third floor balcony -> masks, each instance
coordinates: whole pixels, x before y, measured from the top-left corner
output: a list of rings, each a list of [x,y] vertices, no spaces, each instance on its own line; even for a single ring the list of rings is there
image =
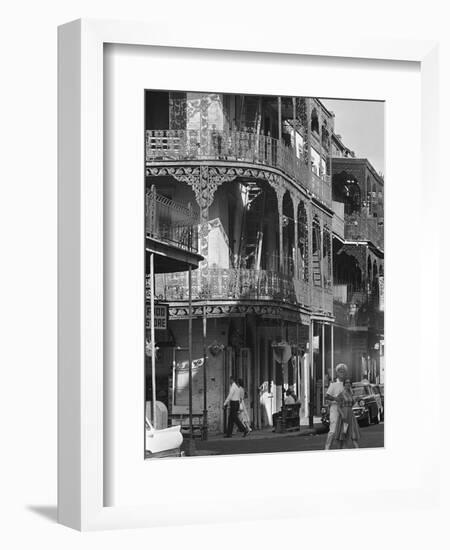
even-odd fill
[[[258,165],[275,168],[308,189],[322,202],[331,207],[331,184],[329,175],[320,175],[309,169],[299,149],[300,158],[293,148],[286,145],[281,141],[272,137],[250,132],[209,130],[205,131],[195,130],[146,130],[146,162],[217,161]]]

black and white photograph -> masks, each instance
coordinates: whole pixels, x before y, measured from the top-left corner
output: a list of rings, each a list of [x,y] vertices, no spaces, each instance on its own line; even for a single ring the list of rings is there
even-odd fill
[[[145,372],[146,410],[145,415],[146,457],[198,456],[383,447],[385,413],[384,290],[384,103],[374,101],[147,90],[145,94],[145,173],[146,321]]]

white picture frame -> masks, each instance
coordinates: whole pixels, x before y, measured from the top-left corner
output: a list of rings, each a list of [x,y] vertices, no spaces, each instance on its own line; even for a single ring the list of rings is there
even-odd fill
[[[434,124],[438,115],[437,88],[438,68],[436,43],[430,41],[358,40],[343,37],[325,39],[320,36],[282,34],[273,39],[259,34],[257,29],[247,29],[245,35],[235,36],[220,27],[214,33],[196,37],[180,22],[172,21],[170,28],[156,23],[79,20],[60,27],[58,72],[59,98],[59,172],[58,276],[59,288],[58,415],[58,519],[60,523],[81,530],[139,527],[210,521],[217,515],[227,521],[241,519],[263,519],[271,515],[258,506],[263,495],[254,493],[235,505],[220,490],[208,501],[208,484],[202,480],[199,495],[186,494],[187,488],[178,488],[183,510],[172,509],[139,499],[132,503],[130,495],[119,505],[105,505],[105,494],[111,491],[105,471],[104,448],[104,392],[109,390],[103,386],[104,358],[104,220],[105,212],[103,178],[104,48],[106,44],[171,48],[185,51],[210,50],[206,53],[213,61],[218,50],[245,52],[247,56],[258,56],[259,62],[264,63],[264,56],[290,61],[297,56],[310,56],[310,62],[324,58],[360,60],[361,65],[371,60],[417,64],[420,75],[421,178],[416,191],[426,197],[432,195],[438,184],[437,168],[438,142]],[[435,445],[431,443],[418,457],[413,481],[405,480],[402,487],[393,487],[385,507],[431,505],[436,503],[439,483],[438,456]],[[298,498],[302,487],[294,483],[294,495],[277,505],[277,517],[299,517],[319,508],[323,499],[331,499],[336,487],[322,483],[315,494],[307,493],[307,503]],[[437,380],[439,362],[437,337],[422,321],[415,356],[428,364],[427,381]],[[438,285],[432,294],[423,287],[424,265],[416,276],[419,319],[438,318]],[[432,224],[433,209],[425,209],[420,253],[424,254],[426,241],[435,244],[428,252],[428,262],[437,262],[439,237],[436,226]],[[219,457],[225,467],[235,469],[239,463],[248,469],[250,457]],[[186,467],[198,476],[208,460],[213,465],[216,458],[187,460]],[[329,467],[345,468],[345,454],[331,453],[327,459]],[[268,458],[279,465],[282,459],[292,468],[296,454],[286,457]],[[354,494],[339,495],[348,505],[347,512],[353,508]],[[438,404],[433,404],[428,411],[432,422],[438,415]],[[159,462],[149,465],[163,475],[168,469]],[[172,495],[177,492],[176,477],[171,482]],[[201,515],[195,513],[196,505],[204,508]],[[418,203],[412,200],[411,206],[417,214]],[[189,89],[183,82],[179,82],[178,89]],[[387,499],[384,487],[378,498]],[[266,457],[261,459],[256,469],[268,461]],[[266,498],[274,498],[279,494],[275,491]],[[213,502],[217,510],[207,510]],[[387,434],[387,449],[392,442]],[[367,496],[374,497],[372,491],[366,490]],[[420,113],[413,113],[416,123]],[[376,499],[370,509],[376,509]]]

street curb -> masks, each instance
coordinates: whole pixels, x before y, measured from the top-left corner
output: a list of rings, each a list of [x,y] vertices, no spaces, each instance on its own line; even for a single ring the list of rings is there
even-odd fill
[[[327,432],[328,430],[320,426],[316,428],[309,428],[297,431],[292,431],[281,433],[272,432],[265,434],[259,434],[255,433],[253,438],[250,433],[247,440],[248,441],[252,440],[255,441],[260,440],[277,439],[297,437],[302,437],[314,435],[319,435]],[[216,441],[222,441],[222,439],[213,440],[215,439],[210,439],[211,442]],[[237,439],[233,439],[234,442]],[[225,440],[227,441],[232,441],[231,440]],[[225,437],[223,440],[227,439]]]
[[[312,428],[305,428],[300,430],[294,431],[290,431],[283,433],[270,432],[265,434],[255,432],[253,437],[249,433],[247,441],[260,441],[273,439],[277,439],[312,436],[324,434],[328,432],[328,429],[321,425],[317,425],[316,427]],[[227,439],[223,437],[214,438],[216,437],[207,440],[213,444],[219,442],[226,444],[231,441],[235,442],[236,438],[231,439]]]
[[[302,430],[296,435],[300,436],[317,435],[318,431],[316,428],[309,428],[311,429]]]

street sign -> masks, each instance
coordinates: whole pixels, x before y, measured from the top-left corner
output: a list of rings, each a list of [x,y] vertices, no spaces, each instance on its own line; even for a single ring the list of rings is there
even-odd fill
[[[163,304],[154,304],[154,330],[167,330],[168,313],[168,309],[167,305]],[[151,328],[151,306],[146,306],[146,328],[149,329]]]

